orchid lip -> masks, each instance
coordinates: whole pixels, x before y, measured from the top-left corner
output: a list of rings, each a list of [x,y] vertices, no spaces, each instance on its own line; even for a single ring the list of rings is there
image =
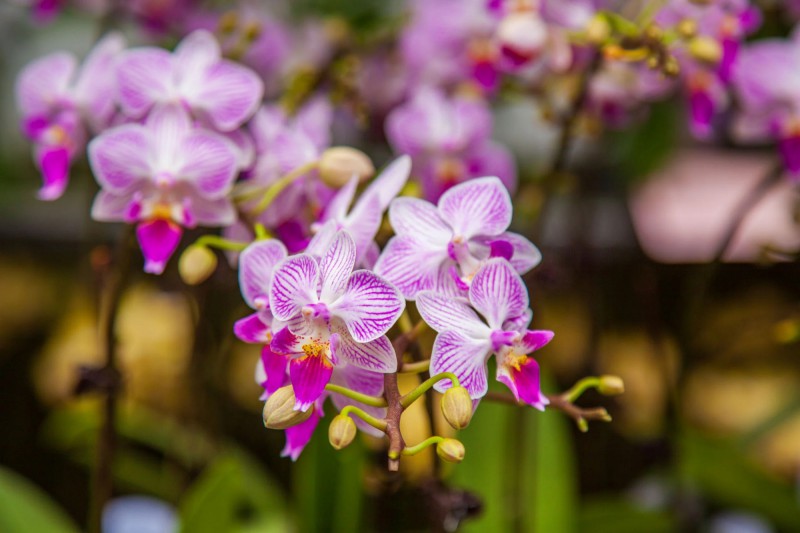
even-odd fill
[[[330,313],[327,307],[322,301],[318,303],[308,304],[301,309],[302,314],[306,318],[321,318],[325,320],[330,320]]]

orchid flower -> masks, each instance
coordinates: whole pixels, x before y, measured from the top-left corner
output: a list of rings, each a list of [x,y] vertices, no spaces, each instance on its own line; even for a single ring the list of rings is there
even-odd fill
[[[115,78],[108,73],[125,44],[124,39],[116,33],[103,38],[89,54],[79,70],[75,57],[65,52],[60,52],[46,56],[30,64],[20,73],[16,86],[16,100],[22,115],[22,130],[34,144],[34,160],[42,173],[43,185],[38,194],[41,200],[55,200],[63,194],[68,183],[70,163],[83,151],[88,133],[96,133],[107,127],[114,112]]]
[[[97,220],[137,223],[137,237],[145,258],[145,271],[160,274],[179,243],[183,227],[230,225],[237,215],[228,195],[237,172],[237,152],[230,142],[216,133],[193,126],[185,110],[176,106],[165,106],[154,110],[143,124],[126,124],[104,132],[89,144],[89,160],[96,179],[102,188],[92,207],[92,216]]]
[[[375,271],[397,287],[406,299],[413,300],[420,291],[432,290],[458,296],[469,287],[470,280],[489,257],[505,257],[521,275],[536,266],[542,260],[539,250],[523,236],[506,231],[511,222],[512,208],[509,193],[497,177],[486,177],[468,181],[449,190],[443,195],[436,206],[424,200],[404,197],[393,200],[389,210],[389,218],[396,235],[389,242],[375,265]]]
[[[296,409],[305,411],[318,399],[331,377],[333,369],[345,363],[378,373],[395,372],[397,365],[396,356],[391,343],[385,335],[403,312],[405,303],[397,289],[379,276],[367,270],[352,271],[356,260],[356,247],[352,238],[345,230],[337,233],[329,248],[320,261],[307,254],[291,256],[281,262],[274,271],[270,293],[270,310],[276,319],[286,322],[287,326],[276,332],[270,344],[271,353],[283,356],[289,360],[289,377],[297,397]]]
[[[150,47],[131,49],[121,56],[117,71],[119,82],[118,98],[122,111],[131,118],[142,118],[157,104],[179,104],[187,107],[195,118],[202,120],[219,131],[228,132],[236,129],[249,119],[257,109],[263,95],[263,83],[257,75],[246,67],[222,58],[219,44],[211,33],[199,29],[184,38],[172,54],[160,48]]]
[[[516,168],[513,158],[506,148],[490,140],[492,125],[492,116],[487,103],[480,98],[457,96],[448,99],[441,91],[429,87],[418,91],[410,101],[394,109],[386,119],[386,136],[396,152],[410,155],[414,163],[414,173],[421,180],[424,196],[432,201],[436,200],[450,187],[473,178],[490,175],[498,176],[510,191],[516,187]]]
[[[549,343],[553,336],[551,331],[526,329],[531,317],[528,294],[522,279],[504,259],[491,259],[477,273],[469,289],[468,300],[450,297],[431,291],[420,292],[417,296],[417,307],[424,320],[438,333],[433,348],[430,371],[432,375],[447,372],[455,374],[474,400],[481,399],[487,392],[487,361],[492,354],[497,357],[497,380],[505,384],[517,399],[542,410],[548,401],[539,388],[539,368],[537,362],[527,355]],[[452,385],[448,379],[435,385],[441,393]]]

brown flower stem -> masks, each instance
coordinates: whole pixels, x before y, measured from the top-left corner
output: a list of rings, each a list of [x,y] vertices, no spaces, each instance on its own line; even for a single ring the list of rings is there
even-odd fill
[[[92,533],[100,533],[103,508],[111,497],[113,488],[113,459],[116,443],[116,399],[121,387],[121,376],[117,366],[117,343],[115,327],[121,299],[130,270],[132,251],[133,226],[126,226],[118,244],[116,263],[105,279],[105,295],[101,304],[99,327],[104,360],[101,368],[84,370],[84,376],[89,376],[95,370],[95,382],[83,387],[85,389],[93,388],[103,394],[102,415],[101,424],[97,442],[96,459],[91,486],[88,531]]]
[[[401,397],[398,386],[397,373],[388,373],[384,375],[384,392],[387,403],[386,429],[385,430],[386,434],[389,439],[388,462],[388,469],[391,471],[399,471],[399,459],[405,447],[405,443],[400,428],[400,419],[403,412],[403,407],[401,403]]]
[[[571,402],[565,394],[555,394],[551,395],[545,395],[549,401],[548,408],[559,410],[563,412],[575,421],[579,429],[583,432],[588,431],[588,421],[598,421],[611,422],[611,417],[605,408],[601,407],[588,408],[584,408],[577,406]],[[510,405],[525,406],[526,404],[517,401],[512,394],[490,391],[486,394],[485,399],[500,403],[505,403]]]

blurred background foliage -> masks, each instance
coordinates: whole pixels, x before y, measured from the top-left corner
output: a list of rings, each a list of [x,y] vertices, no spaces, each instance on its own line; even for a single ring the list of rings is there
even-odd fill
[[[343,452],[333,452],[322,429],[295,464],[279,457],[284,435],[261,427],[259,393],[252,376],[258,350],[234,340],[230,325],[245,313],[233,270],[220,268],[211,282],[193,289],[182,285],[173,266],[159,280],[139,273],[125,296],[118,328],[125,381],[119,420],[119,451],[114,466],[116,496],[145,495],[167,504],[186,532],[357,531],[414,531],[441,530],[624,533],[684,531],[741,532],[800,531],[800,288],[797,263],[696,264],[692,262],[659,263],[644,254],[629,211],[633,193],[655,172],[691,149],[676,101],[655,105],[642,125],[578,146],[574,175],[567,176],[544,212],[544,190],[535,161],[520,168],[528,178],[519,194],[517,230],[537,236],[546,260],[527,277],[539,326],[556,331],[556,342],[541,353],[540,365],[550,372],[544,389],[559,391],[584,374],[614,373],[625,379],[626,394],[612,400],[588,393],[583,403],[605,405],[616,420],[581,435],[560,412],[541,413],[484,401],[468,429],[459,434],[468,450],[463,464],[437,464],[431,453],[405,461],[399,476],[386,473],[380,448],[365,436]],[[90,466],[96,442],[99,402],[94,398],[73,399],[78,366],[98,360],[96,275],[103,270],[116,227],[90,224],[86,209],[95,189],[88,176],[55,205],[37,204],[33,192],[39,182],[17,129],[10,96],[14,73],[31,57],[68,39],[80,49],[90,32],[68,13],[43,35],[7,5],[0,12],[3,84],[0,98],[0,408],[0,531],[73,532],[85,521]],[[393,20],[380,1],[303,0],[292,4],[297,16],[310,12],[339,17],[368,34]],[[403,419],[421,441],[430,432],[430,420],[421,405]],[[552,134],[542,130],[519,156],[524,163]],[[765,32],[784,35],[787,30],[768,13]],[[705,148],[727,158],[729,147]],[[516,104],[512,101],[500,105],[499,118]]]

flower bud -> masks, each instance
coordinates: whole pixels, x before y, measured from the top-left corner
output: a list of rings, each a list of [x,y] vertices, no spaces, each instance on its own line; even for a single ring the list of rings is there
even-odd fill
[[[437,444],[436,450],[438,455],[442,460],[453,463],[459,463],[464,459],[465,453],[464,445],[458,440],[450,438],[446,438]]]
[[[208,247],[201,245],[194,244],[186,248],[180,258],[178,267],[180,275],[184,282],[190,285],[196,285],[206,280],[214,271],[217,265],[217,257]]]
[[[455,429],[462,429],[468,426],[473,414],[473,405],[468,391],[463,386],[455,386],[450,388],[444,393],[441,404],[442,413],[449,424]]]
[[[279,389],[269,397],[265,405],[262,413],[264,424],[267,428],[274,429],[285,429],[303,422],[309,418],[313,412],[313,407],[305,411],[295,410],[294,408],[296,400],[294,392],[291,386],[287,385]]]
[[[677,26],[677,30],[680,35],[684,38],[689,38],[694,37],[697,33],[698,28],[696,20],[687,18],[680,21]]]
[[[602,394],[608,396],[619,395],[624,393],[624,382],[619,376],[611,375],[600,376],[600,381],[597,390]]]
[[[351,417],[347,415],[340,414],[334,417],[329,427],[329,441],[333,448],[340,450],[346,447],[352,442],[355,437],[357,429],[355,424]]]
[[[587,24],[585,28],[586,39],[591,43],[597,45],[604,43],[611,36],[611,28],[607,19],[603,15],[599,14],[593,17]]]
[[[722,49],[720,45],[716,40],[703,36],[699,36],[690,40],[688,44],[688,50],[693,57],[701,61],[714,64],[720,62],[722,55]]]
[[[320,159],[318,169],[320,177],[325,184],[335,188],[339,188],[346,184],[354,175],[362,182],[371,177],[375,172],[373,164],[366,154],[354,148],[343,146],[329,148],[324,151]]]
[[[546,24],[538,15],[532,12],[511,13],[503,18],[497,30],[497,38],[500,44],[502,53],[516,65],[523,64],[538,57],[546,44],[548,33]]]

